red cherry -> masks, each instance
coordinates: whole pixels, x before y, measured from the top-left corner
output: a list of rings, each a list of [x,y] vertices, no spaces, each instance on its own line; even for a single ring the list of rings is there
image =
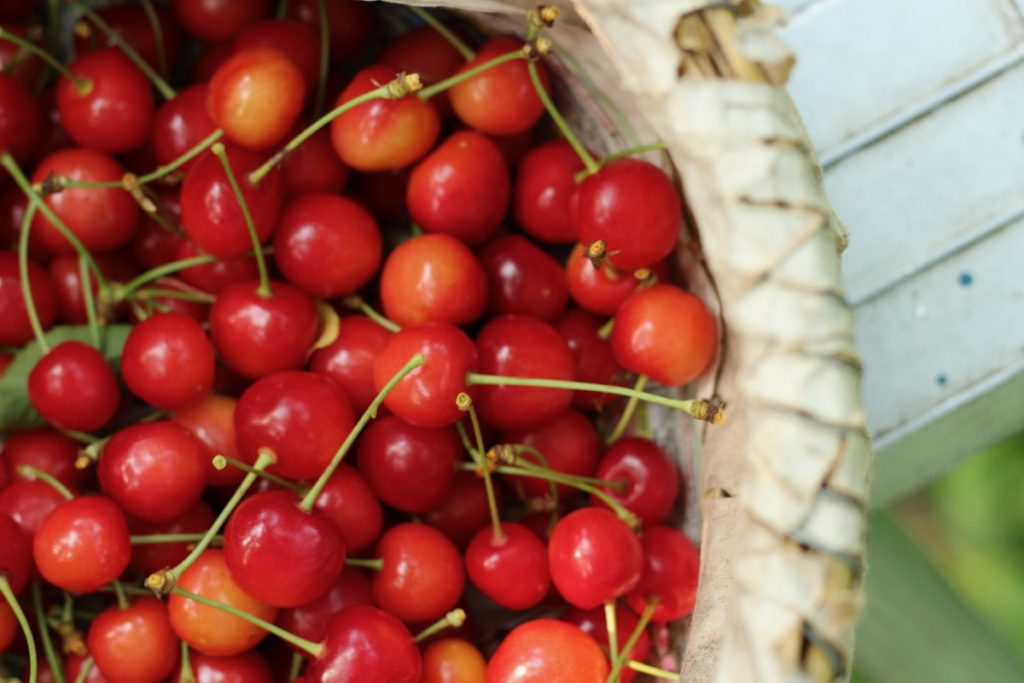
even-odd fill
[[[382,240],[375,220],[366,210],[352,200],[326,193],[308,193],[292,199],[283,212],[273,240],[275,260],[283,275],[292,283],[321,298],[330,298],[353,293],[362,287],[374,276],[381,262]]]
[[[244,28],[234,41],[234,49],[236,53],[258,48],[274,48],[286,55],[298,69],[303,77],[304,86],[306,94],[314,92],[317,86],[320,59],[319,34],[307,23],[297,20],[276,19],[257,22]]]
[[[606,321],[591,313],[578,309],[570,309],[554,324],[565,340],[576,359],[576,376],[578,381],[625,386],[632,384],[631,374],[619,365],[609,342],[600,338],[599,331]],[[574,394],[573,405],[581,409],[599,410],[618,399],[615,395],[599,392],[580,392]]]
[[[0,576],[6,578],[13,593],[20,593],[26,586],[32,573],[33,565],[32,549],[29,540],[19,525],[6,514],[0,512]]]
[[[70,72],[88,84],[83,86],[64,75],[57,83],[57,102],[64,128],[76,144],[110,153],[124,152],[138,148],[150,137],[155,111],[155,104],[150,83],[142,72],[120,49],[111,47],[81,55],[69,65]]]
[[[423,674],[422,683],[486,683],[486,661],[480,651],[469,642],[460,638],[446,638],[432,643],[423,651]]]
[[[172,411],[192,405],[203,399],[212,389],[214,370],[214,356],[212,346],[200,324],[193,319],[180,313],[167,312],[154,314],[133,328],[126,340],[121,360],[121,374],[131,391],[153,406],[163,410]]]
[[[270,0],[248,0],[244,3],[233,0],[172,0],[172,8],[178,20],[187,32],[205,42],[220,43],[232,40],[244,27],[257,21],[265,16],[270,11]]]
[[[578,627],[598,643],[607,656],[609,647],[609,639],[604,609],[600,608],[585,610],[574,608],[562,615],[562,620]],[[615,610],[618,635],[618,647],[623,647],[627,638],[634,632],[639,620],[633,612],[624,606],[617,604]],[[644,629],[627,655],[629,660],[642,662],[646,661],[651,645],[651,639],[648,632]],[[622,683],[630,683],[639,675],[634,671],[623,666],[619,676]]]
[[[597,477],[604,480],[619,482],[625,485],[624,489],[605,489],[606,493],[637,515],[645,525],[662,523],[669,517],[678,496],[680,487],[679,472],[675,461],[652,440],[628,436],[618,441],[608,449],[598,468]],[[592,497],[593,505],[604,505],[598,498]]]
[[[470,323],[483,313],[487,302],[487,283],[486,276],[479,262],[466,246],[456,239],[445,234],[433,234],[415,237],[401,244],[388,255],[381,274],[380,293],[385,315],[400,325],[440,322],[460,325]]]
[[[630,273],[622,273],[611,270],[605,263],[595,267],[585,256],[585,245],[579,244],[572,251],[566,266],[566,276],[569,292],[576,303],[588,311],[607,316],[614,314],[623,301],[640,285],[640,281]]]
[[[300,290],[284,283],[272,282],[272,294],[265,297],[258,293],[258,282],[248,281],[229,286],[220,293],[210,312],[210,331],[215,346],[227,368],[245,377],[256,378],[278,371],[298,368],[304,365],[308,352],[315,339],[319,323],[316,307],[311,298]]]
[[[200,500],[181,515],[167,522],[155,523],[129,517],[127,521],[132,535],[200,534],[206,531],[214,522],[214,515],[210,507]],[[142,575],[146,576],[162,569],[174,566],[186,558],[192,548],[188,542],[166,542],[159,543],[133,544],[131,566]]]
[[[194,147],[216,130],[217,125],[207,113],[206,104],[209,86],[205,83],[198,83],[181,91],[172,99],[166,101],[156,111],[153,127],[152,144],[158,162],[162,165],[169,164]],[[179,169],[185,172],[195,164],[196,160],[192,159]]]
[[[129,426],[115,433],[105,445],[97,469],[102,490],[130,514],[150,522],[166,522],[182,515],[198,502],[207,484],[207,451],[185,428],[171,421],[160,421]]]
[[[571,219],[570,202],[576,187],[575,175],[584,169],[584,164],[570,144],[562,140],[554,140],[535,147],[522,158],[516,175],[514,209],[516,222],[528,234],[539,241],[558,244],[575,242],[579,237]]]
[[[51,424],[61,429],[89,432],[97,430],[106,424],[116,413],[120,403],[120,390],[113,371],[99,352],[83,343],[75,341],[66,341],[54,347],[35,364],[28,378],[28,395],[34,407]]]
[[[5,72],[0,72],[0,153],[8,152],[20,163],[26,163],[39,140],[41,131],[40,120],[42,116],[39,106],[26,86]],[[0,178],[5,177],[7,173],[5,169],[0,174]]]
[[[327,632],[327,623],[331,617],[346,608],[357,605],[373,605],[371,583],[362,570],[352,567],[345,567],[334,583],[324,595],[304,605],[281,610],[276,624],[287,631],[313,642],[322,642]]]
[[[20,278],[21,269],[18,264],[18,256],[13,252],[0,250],[0,344],[18,348],[33,339],[33,333],[30,325]],[[55,288],[44,270],[31,259],[28,263],[28,280],[33,300],[40,323],[44,329],[50,328],[56,320],[58,304]]]
[[[76,254],[66,254],[54,258],[49,264],[49,274],[56,291],[61,321],[73,324],[87,324],[88,316],[85,302],[82,275],[82,266]],[[116,282],[122,282],[132,278],[138,271],[136,266],[125,252],[110,252],[94,256],[97,264],[107,279]],[[99,295],[99,284],[91,271],[89,275],[91,289],[95,298]]]
[[[35,85],[46,66],[40,58],[30,54],[25,54],[21,47],[8,40],[0,39],[0,71],[13,77],[26,87],[31,88]],[[4,22],[4,29],[24,39],[32,40],[29,29],[24,25],[12,22]]]
[[[234,54],[234,49],[232,43],[208,44],[196,59],[192,67],[191,74],[193,82],[208,82],[219,66]]]
[[[406,327],[392,336],[379,354],[374,367],[374,376],[377,389],[381,390],[396,373],[418,352],[425,357],[425,363],[407,374],[385,398],[384,405],[404,421],[421,427],[436,428],[450,426],[464,416],[456,404],[457,395],[466,391],[466,372],[475,369],[478,360],[476,346],[459,328],[441,322]]]
[[[391,337],[391,332],[364,315],[352,315],[341,319],[337,338],[329,345],[316,351],[310,358],[309,368],[312,372],[330,377],[341,385],[351,400],[354,411],[359,414],[366,410],[378,392],[374,384],[373,369],[377,356]]]
[[[302,72],[283,51],[270,47],[256,47],[239,51],[219,66],[210,81],[207,96],[207,109],[210,116],[225,132],[226,136],[240,146],[254,150],[265,150],[279,144],[294,124],[301,110],[305,94],[305,85]]]
[[[36,565],[44,578],[62,589],[75,593],[86,593],[95,591],[119,577],[129,563],[131,555],[129,532],[124,516],[119,507],[110,499],[97,496],[81,496],[61,503],[40,523],[33,540],[33,553]]]
[[[508,234],[495,237],[480,250],[480,260],[489,281],[489,310],[493,315],[516,314],[529,315],[547,321],[555,320],[564,310],[569,300],[564,271],[555,259],[519,235]]]
[[[354,419],[351,406],[343,390],[333,380],[312,373],[288,371],[271,374],[251,385],[242,396],[235,411],[235,424],[239,449],[243,458],[251,463],[255,462],[260,448],[270,448],[277,457],[277,463],[267,470],[284,477],[299,480],[316,478],[326,467],[353,427]]]
[[[470,472],[459,471],[455,474],[451,494],[438,506],[422,514],[424,522],[439,530],[454,541],[458,547],[464,548],[477,533],[491,522],[484,482],[481,478]],[[495,489],[499,508],[501,501],[500,489]]]
[[[448,93],[457,117],[468,125],[486,133],[498,135],[509,135],[522,132],[533,126],[544,113],[543,105],[530,78],[526,61],[517,59],[489,69],[454,86]],[[464,65],[460,72],[464,72],[500,56],[522,48],[522,40],[513,37],[499,36],[489,40],[478,50],[475,58]],[[549,90],[546,67],[538,61],[537,65],[542,85]]]
[[[146,9],[139,5],[122,5],[95,9],[96,13],[153,68],[160,71],[176,63],[180,46],[180,33],[178,25],[169,9],[161,5],[153,6],[157,20],[155,28]],[[76,54],[82,54],[98,47],[118,47],[112,38],[93,24],[88,18],[83,17],[79,20],[89,27],[88,36],[80,36],[76,33],[74,42]],[[165,63],[161,64],[160,53],[162,49]]]
[[[573,380],[575,376],[575,362],[563,338],[550,325],[529,316],[508,315],[494,318],[484,326],[477,338],[477,346],[480,356],[479,373],[511,377],[541,378],[559,380]],[[573,391],[540,387],[525,387],[498,385],[477,386],[478,396],[477,407],[482,418],[489,424],[497,428],[506,430],[527,428],[538,425],[564,412],[572,402]]]
[[[343,463],[336,470],[329,479],[314,505],[316,511],[334,522],[344,537],[348,553],[354,555],[362,552],[370,547],[377,539],[383,526],[383,513],[380,502],[363,477],[355,468]]]
[[[592,608],[615,599],[634,589],[639,582],[644,562],[643,551],[635,533],[612,513],[602,508],[582,508],[561,519],[552,532],[548,547],[549,566],[553,583],[565,600],[576,607]]]
[[[460,131],[451,135],[413,169],[407,189],[407,204],[411,218],[427,232],[449,234],[472,246],[482,243],[498,229],[507,211],[511,192],[508,171],[505,161],[497,147],[485,136],[474,131]]]
[[[407,222],[408,217],[405,205],[405,198],[406,188],[411,169],[408,167],[400,169],[375,173],[360,174],[355,177],[356,189],[360,197],[382,221],[395,224]]]
[[[194,649],[212,656],[227,656],[236,655],[253,647],[267,635],[266,631],[222,610],[204,605],[173,592],[168,599],[168,611],[172,627],[178,636]],[[206,550],[181,576],[177,583],[179,587],[207,598],[224,603],[270,622],[275,620],[277,609],[255,599],[242,590],[233,580],[221,551]]]
[[[349,176],[349,169],[334,151],[328,130],[320,130],[309,138],[285,157],[281,165],[287,194],[296,195],[311,192],[339,193],[344,188]]]
[[[397,99],[375,99],[358,105],[335,118],[331,124],[331,139],[338,156],[350,167],[363,172],[391,170],[407,166],[423,156],[433,145],[440,131],[440,120],[435,108],[420,99],[413,93]],[[393,66],[378,64],[359,71],[337,99],[335,108],[396,78],[396,72]]]
[[[65,500],[61,493],[45,482],[34,480],[13,480],[6,488],[0,489],[0,513],[10,516],[31,540],[34,536],[39,526],[48,515]]]
[[[383,561],[383,567],[371,578],[375,602],[382,608],[406,622],[425,622],[439,619],[456,605],[461,597],[465,581],[462,558],[454,544],[439,531],[421,524],[407,523],[393,526],[382,535],[378,544],[378,554]]]
[[[432,27],[424,26],[405,33],[387,44],[378,57],[378,61],[393,66],[398,72],[417,73],[424,85],[428,86],[441,81],[450,76],[465,63],[464,58],[454,46]],[[451,113],[451,109],[446,92],[429,99],[444,116]]]
[[[617,311],[610,341],[618,362],[636,373],[646,375],[655,381],[668,386],[685,384],[697,378],[712,363],[717,347],[717,326],[714,318],[700,299],[671,285],[658,285],[636,292]]]
[[[642,540],[644,559],[643,574],[638,585],[627,597],[634,610],[643,610],[650,599],[657,598],[658,604],[653,613],[652,622],[663,623],[685,617],[693,611],[695,605],[699,580],[700,564],[699,553],[691,541],[678,530],[664,526],[646,528]]]
[[[31,476],[23,476],[19,471],[19,467],[25,465],[33,467],[49,474],[68,487],[79,488],[86,482],[86,472],[75,467],[80,448],[79,444],[61,433],[45,429],[29,429],[9,434],[5,443],[0,451],[0,463],[4,463],[12,478],[35,479]]]
[[[404,512],[422,513],[442,503],[451,493],[456,461],[462,456],[462,445],[458,435],[452,428],[430,429],[414,426],[394,416],[384,416],[370,423],[360,438],[357,454],[359,469],[375,492],[384,503]]]
[[[669,255],[676,244],[682,219],[680,195],[666,174],[654,165],[637,159],[626,158],[609,163],[579,184],[572,211],[573,221],[582,243],[588,244],[600,239],[605,242],[610,259],[615,266],[626,272],[649,266]]]
[[[173,420],[184,427],[206,447],[208,462],[216,455],[220,454],[230,458],[239,459],[236,443],[234,416],[237,400],[232,397],[215,394],[210,394],[201,402],[187,409],[178,411],[171,416]],[[209,485],[215,487],[235,487],[244,477],[244,473],[234,468],[228,467],[218,471],[211,463],[207,469]]]
[[[176,273],[181,280],[201,290],[214,294],[218,294],[229,286],[249,280],[257,280],[259,271],[255,258],[249,254],[227,258],[220,258],[212,263],[187,268]],[[196,243],[187,239],[177,239],[175,246],[174,260],[179,260],[204,255]]]
[[[325,594],[341,573],[346,557],[345,543],[340,531],[331,521],[321,516],[307,513],[299,508],[297,496],[289,491],[278,490],[254,495],[243,501],[233,513],[225,528],[224,554],[232,576],[242,589],[257,599],[276,607],[296,607],[313,601]]]
[[[273,678],[271,668],[258,650],[249,650],[239,654],[221,657],[207,655],[198,651],[190,652],[189,661],[196,683],[272,683]],[[180,669],[176,669],[169,680],[176,682],[180,681]]]
[[[498,604],[509,609],[524,610],[539,604],[547,594],[550,586],[550,578],[547,561],[547,552],[543,543],[529,530],[517,524],[505,523],[501,525],[504,536],[496,539],[493,528],[480,529],[467,548],[465,561],[469,578],[477,588]]]
[[[203,251],[222,258],[239,256],[252,249],[252,242],[239,204],[220,161],[214,154],[208,153],[199,158],[186,174],[181,190],[182,227]],[[226,149],[227,160],[237,180],[250,211],[258,237],[262,243],[272,234],[283,201],[284,189],[280,170],[275,168],[260,180],[259,185],[251,185],[246,176],[264,162],[265,154],[229,145]]]
[[[585,477],[594,476],[600,460],[601,441],[592,422],[576,410],[568,410],[553,419],[531,429],[503,433],[500,438],[503,443],[527,445],[539,451],[544,457],[543,463],[531,454],[524,453],[521,457],[537,464],[544,465],[557,472]],[[550,495],[550,483],[546,480],[530,477],[515,477],[509,482],[527,498],[539,498]],[[575,490],[565,485],[557,485],[559,497],[564,498],[574,495]]]
[[[608,663],[596,642],[575,626],[564,622],[550,619],[535,619],[519,625],[508,634],[492,656],[487,667],[487,683],[549,683],[555,681],[571,681],[575,683],[604,683],[609,673]]]
[[[307,670],[305,677],[309,683],[420,683],[422,667],[420,653],[407,628],[396,618],[387,612],[372,606],[356,605],[344,609],[331,618],[327,625],[324,655]]]
[[[327,21],[330,51],[332,61],[341,61],[353,56],[360,50],[368,35],[375,19],[372,10],[364,3],[354,0],[326,0],[324,4],[327,14]],[[288,5],[288,18],[297,19],[313,26],[319,37],[320,27],[319,0],[291,0]]]
[[[98,668],[111,683],[157,683],[167,678],[174,669],[178,658],[178,641],[170,625],[165,604],[156,597],[140,597],[132,600],[130,606],[123,609],[115,605],[101,612],[90,625],[87,638],[89,652]]]
[[[140,212],[136,203],[122,188],[79,188],[66,189],[47,196],[45,201],[54,212],[90,251],[109,251],[127,243],[131,238],[137,226]],[[66,177],[74,181],[93,182],[121,181],[126,170],[111,157],[101,152],[87,149],[72,148],[55,152],[41,162],[32,176],[32,183],[41,183],[51,175]],[[74,253],[74,248],[40,211],[33,217],[32,230],[39,238],[40,244],[57,253]]]

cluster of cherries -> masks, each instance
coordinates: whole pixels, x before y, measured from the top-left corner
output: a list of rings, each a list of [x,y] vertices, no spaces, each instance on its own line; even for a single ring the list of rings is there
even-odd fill
[[[545,61],[555,9],[531,11],[526,39],[498,35],[472,49],[463,34],[420,9],[374,10],[354,0],[290,0],[271,18],[270,0],[146,0],[96,11],[77,1],[73,60],[59,61],[58,15],[41,25],[34,0],[7,0],[0,9],[0,246],[0,422],[7,430],[0,459],[0,674],[23,670],[22,681],[401,683],[627,682],[642,674],[677,677],[645,662],[669,656],[665,625],[693,611],[699,562],[696,548],[677,528],[680,475],[672,456],[644,436],[646,400],[718,423],[721,405],[644,392],[648,380],[670,387],[690,383],[711,365],[716,350],[716,321],[699,299],[671,283],[667,263],[682,221],[679,193],[661,168],[633,157],[656,144],[597,159],[574,135],[554,105]]]

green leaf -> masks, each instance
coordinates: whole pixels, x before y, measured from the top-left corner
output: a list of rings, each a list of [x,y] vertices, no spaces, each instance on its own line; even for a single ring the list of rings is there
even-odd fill
[[[45,423],[32,406],[27,393],[27,382],[29,374],[42,354],[38,344],[33,341],[17,353],[6,370],[0,377],[0,431],[8,431],[41,425]],[[124,324],[107,326],[101,329],[101,352],[114,367],[118,366],[123,347],[132,326]],[[45,336],[51,349],[60,343],[72,340],[90,344],[92,340],[88,326],[59,326],[51,329]]]

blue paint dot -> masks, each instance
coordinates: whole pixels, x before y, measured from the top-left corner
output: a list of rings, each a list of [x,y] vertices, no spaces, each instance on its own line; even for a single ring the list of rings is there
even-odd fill
[[[968,272],[960,273],[959,280],[960,285],[965,287],[969,286],[973,284],[973,275]]]
[[[944,386],[947,384],[948,380],[947,376],[944,374],[939,374],[936,379],[938,386]]]

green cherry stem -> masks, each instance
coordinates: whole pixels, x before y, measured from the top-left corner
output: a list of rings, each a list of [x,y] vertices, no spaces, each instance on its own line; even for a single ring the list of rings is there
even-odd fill
[[[494,486],[491,475],[491,464],[485,456],[479,463],[479,472],[484,481],[486,495],[492,526],[492,538],[495,543],[503,544],[507,537],[502,528]],[[457,397],[456,403],[458,408],[469,415],[476,445],[476,452],[480,454],[487,453],[478,416],[473,406],[471,397],[463,391]]]
[[[61,482],[50,474],[35,467],[28,465],[20,465],[17,472],[23,477],[30,479],[35,478],[45,483],[55,490],[66,500],[71,500],[75,497],[68,488]]]
[[[634,415],[640,400],[638,396],[634,395],[629,398],[618,421],[606,440],[606,445],[611,445],[620,439],[624,434]],[[645,388],[648,381],[648,377],[644,375],[637,376],[633,389],[638,392],[642,392]]]
[[[612,658],[612,667],[607,680],[610,683],[619,680],[619,673],[624,665],[627,663],[628,656],[646,628],[652,617],[659,601],[656,598],[649,601],[632,632],[619,652],[618,656]]]
[[[257,479],[257,473],[248,473],[223,508],[211,526],[185,559],[173,568],[159,571],[152,574],[146,579],[145,584],[149,589],[162,596],[170,592],[172,588],[183,572],[190,567],[209,546],[238,504]],[[254,468],[261,470],[276,462],[276,457],[273,452],[268,449],[262,448],[259,452]]]
[[[90,655],[83,660],[81,668],[73,683],[85,683],[93,669],[95,665],[94,658]]]
[[[88,265],[84,258],[80,255],[78,256],[82,293],[90,335],[94,348],[101,351],[100,323],[97,314],[96,303],[91,284],[91,280]]]
[[[224,143],[217,142],[212,145],[211,151],[220,161],[240,207],[252,244],[259,274],[260,283],[256,293],[263,297],[268,297],[272,295],[266,263],[262,253],[262,245],[256,230],[248,204],[242,192],[241,188],[228,160]]]
[[[449,89],[462,82],[470,79],[483,72],[507,62],[525,58],[525,50],[519,49],[496,57],[465,71],[459,72],[433,85],[426,87],[419,91],[418,95],[420,99],[425,101],[436,95]]]
[[[360,558],[346,558],[345,565],[348,566],[378,571],[382,571],[384,564],[383,558],[366,559]]]
[[[160,75],[165,77],[168,73],[168,68],[166,48],[162,27],[155,9],[151,0],[139,0],[147,17],[154,39],[157,56],[157,63]]]
[[[196,683],[196,680],[190,659],[190,650],[188,644],[183,640],[179,641],[180,653],[180,670],[177,683]]]
[[[115,579],[112,583],[119,609],[123,610],[127,609],[130,605],[124,586],[119,580]]]
[[[46,660],[56,683],[65,683],[61,660],[57,654],[50,635],[43,607],[41,589],[38,581],[33,581],[30,590],[33,609],[39,629],[39,635]]]
[[[466,617],[465,611],[460,608],[456,608],[448,613],[441,619],[422,630],[413,638],[414,642],[419,643],[439,632],[448,628],[459,628],[465,623]]]
[[[29,683],[35,683],[37,679],[38,666],[35,640],[27,618],[11,588],[6,575],[0,573],[0,593],[7,602],[11,609],[22,630],[27,645],[29,661]],[[41,626],[41,630],[46,627]]]
[[[19,277],[27,315],[33,335],[43,354],[48,353],[50,348],[38,316],[30,284],[28,265],[28,253],[29,237],[32,221],[36,209],[35,205],[29,205],[22,220],[18,246],[18,253]]]
[[[420,7],[414,6],[408,6],[411,12],[417,16],[444,38],[466,61],[472,60],[475,56],[475,52],[450,29],[430,12]]]
[[[206,137],[173,161],[165,165],[158,166],[155,170],[138,178],[136,182],[140,185],[144,185],[159,179],[173,172],[205,151],[222,138],[224,134],[223,130],[218,128]]]
[[[558,485],[553,481],[549,481],[549,489],[551,501],[551,516],[548,527],[548,536],[553,531],[555,526],[559,520],[559,492]],[[519,444],[517,448],[534,456],[543,467],[549,470],[551,469],[549,461],[539,450],[525,444]]]
[[[644,145],[637,146],[618,151],[600,159],[598,162],[599,167],[603,167],[611,163],[620,159],[641,154],[652,151],[664,150],[667,149],[667,145],[661,141]],[[579,182],[593,173],[589,169],[585,169],[578,172],[574,175],[574,181]]]
[[[91,80],[82,78],[72,72],[49,53],[25,38],[6,30],[0,25],[0,40],[6,40],[29,52],[43,61],[49,66],[75,84],[77,92],[80,96],[88,95],[94,85]]]
[[[513,453],[518,456],[524,453],[535,457],[540,463],[526,462],[532,467],[538,467],[546,471],[555,471],[550,466],[545,456],[538,450],[526,444],[504,445],[505,448],[511,448]],[[626,482],[606,480],[600,478],[581,475],[558,473],[564,476],[571,477],[578,482],[595,486],[613,489],[619,491],[625,491]],[[496,455],[499,459],[503,456],[501,447],[498,447]],[[523,462],[521,458],[517,458],[513,464],[518,465]]]
[[[619,656],[618,643],[618,630],[615,600],[610,600],[604,604],[604,614],[609,646],[609,654],[613,662]]]
[[[291,662],[290,663],[288,681],[294,681],[300,677],[305,660],[302,654],[298,652],[292,652]]]
[[[141,70],[160,93],[165,100],[173,99],[176,95],[175,90],[157,73],[151,67],[127,41],[93,10],[79,0],[72,0],[71,4],[75,7],[96,26]]]
[[[614,328],[615,319],[612,317],[599,328],[597,332],[598,338],[602,340],[607,341],[610,337]]]
[[[300,649],[314,658],[318,658],[323,654],[324,645],[320,643],[315,643],[285,630],[271,623],[232,606],[189,591],[178,586],[174,586],[171,592],[193,601],[225,612],[261,628]]]
[[[326,0],[317,0],[320,28],[319,32],[320,46],[318,78],[313,115],[314,119],[320,116],[324,107],[329,66],[330,46],[329,24],[326,4]]]
[[[357,295],[352,295],[345,297],[342,301],[342,305],[348,309],[358,311],[392,333],[398,333],[402,328],[396,323],[387,318],[371,306],[361,297]]]
[[[62,434],[78,442],[87,446],[95,443],[100,440],[100,438],[87,433],[73,430],[60,430]]]
[[[151,288],[147,288],[137,291],[132,297],[136,299],[141,300],[160,298],[174,299],[195,302],[205,304],[213,304],[216,300],[216,296],[202,292],[193,292],[169,289]]]
[[[229,466],[247,473],[254,473],[261,478],[293,492],[297,495],[301,496],[306,493],[306,488],[278,476],[265,471],[258,470],[244,462],[236,459],[221,455],[217,455],[213,459],[212,463],[215,469],[222,470]]]
[[[425,363],[425,357],[421,354],[417,353],[393,376],[377,395],[357,422],[334,455],[331,461],[314,484],[299,503],[299,508],[308,513],[312,510],[315,503],[323,489],[365,426],[375,417],[380,406],[393,388],[407,375],[413,370]]]
[[[572,130],[551,99],[541,81],[537,65],[533,62],[528,62],[528,70],[530,77],[538,96],[555,125],[566,140],[572,147],[586,167],[588,175],[600,171],[600,166]]]
[[[645,674],[660,679],[675,681],[681,680],[679,675],[651,665],[633,660],[629,660],[625,665],[630,669],[639,673]]]
[[[116,301],[122,301],[128,298],[138,289],[161,278],[192,267],[213,263],[217,261],[216,257],[204,254],[170,262],[159,266],[138,276],[122,286],[114,286],[114,296]]]
[[[143,545],[169,543],[192,543],[202,541],[206,537],[206,533],[171,533],[167,534],[132,535],[130,538],[131,545]],[[211,539],[211,544],[218,545],[223,542],[223,537],[219,535],[214,535]]]

